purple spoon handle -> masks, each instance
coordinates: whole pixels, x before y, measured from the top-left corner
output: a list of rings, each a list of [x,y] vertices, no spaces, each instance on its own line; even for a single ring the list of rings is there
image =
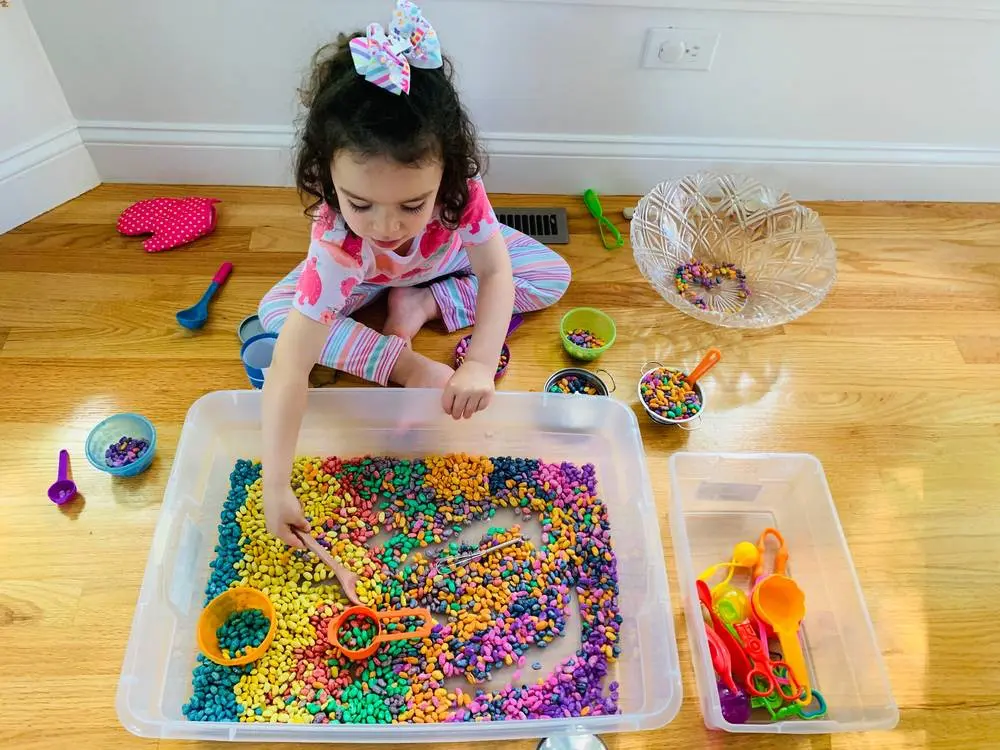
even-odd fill
[[[511,319],[505,339],[508,338],[515,331],[519,328],[524,321],[524,317],[520,314],[514,314]]]
[[[68,474],[69,454],[67,450],[64,449],[59,452],[58,477],[58,481],[64,481],[68,479]]]

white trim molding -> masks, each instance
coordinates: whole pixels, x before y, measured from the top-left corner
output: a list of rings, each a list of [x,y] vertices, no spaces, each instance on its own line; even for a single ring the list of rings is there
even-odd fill
[[[487,184],[492,191],[550,194],[575,193],[590,187],[607,194],[643,194],[659,181],[701,169],[747,172],[804,200],[918,200],[1000,202],[1000,148],[875,142],[795,141],[542,133],[485,133],[482,137],[491,157]],[[293,127],[201,124],[105,122],[80,122],[80,133],[105,181],[115,182],[265,185],[291,185],[291,159],[295,135]]]
[[[67,126],[6,152],[0,154],[0,234],[5,232],[75,197],[99,184],[100,178],[75,126]]]
[[[906,17],[1000,21],[1000,0],[501,0],[507,2],[555,5],[570,4],[574,5],[663,9],[668,10],[735,12],[757,12],[832,15]],[[456,2],[497,2],[497,0],[452,0]]]
[[[293,184],[291,163],[295,134],[293,128],[285,126],[236,126],[211,124],[155,123],[110,121],[84,121],[79,123],[79,130],[104,182],[114,182],[288,186]]]

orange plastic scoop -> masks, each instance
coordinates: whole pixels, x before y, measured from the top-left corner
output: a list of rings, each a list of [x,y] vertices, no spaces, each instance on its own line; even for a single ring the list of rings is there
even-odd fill
[[[347,658],[354,661],[367,659],[374,654],[382,643],[401,640],[427,637],[431,633],[434,623],[428,608],[408,609],[401,609],[378,612],[364,606],[354,606],[346,609],[328,627],[328,641]],[[364,622],[369,632],[373,634],[367,645],[357,650],[344,645],[342,632],[348,622],[356,618]],[[390,620],[397,620],[404,617],[420,617],[423,621],[423,626],[413,631],[400,631],[392,633],[383,633],[382,622]]]
[[[806,613],[804,593],[792,579],[783,575],[775,574],[762,579],[754,589],[752,595],[752,604],[757,614],[772,628],[779,639],[784,659],[789,666],[797,683],[804,688],[805,693],[797,702],[806,706],[812,699],[808,673],[798,634],[799,629]]]
[[[694,387],[695,383],[715,366],[721,359],[721,353],[719,349],[713,347],[708,350],[703,358],[694,371],[687,376],[686,381],[689,386]]]
[[[213,662],[225,666],[241,666],[257,660],[267,651],[273,641],[276,631],[276,620],[273,606],[268,597],[258,590],[245,587],[235,587],[227,590],[212,600],[205,608],[200,615],[197,628],[197,640],[200,651]],[[256,647],[249,647],[244,655],[233,658],[224,657],[218,642],[217,631],[231,614],[250,609],[260,609],[270,621],[270,627],[263,641]]]

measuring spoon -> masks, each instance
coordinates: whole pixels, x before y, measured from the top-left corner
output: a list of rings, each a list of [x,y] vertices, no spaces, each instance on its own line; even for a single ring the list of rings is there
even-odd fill
[[[209,303],[221,285],[225,283],[234,265],[229,262],[225,262],[219,268],[207,290],[197,304],[176,314],[176,318],[179,324],[187,329],[194,330],[202,328],[208,320]]]
[[[756,545],[750,542],[740,542],[734,548],[731,560],[713,565],[703,571],[697,578],[708,581],[722,568],[726,569],[727,573],[723,581],[711,587],[713,599],[718,599],[728,587],[737,569],[754,569],[758,563],[759,557]]]
[[[362,661],[372,656],[382,643],[401,640],[426,638],[431,632],[435,623],[428,608],[404,609],[377,611],[360,605],[345,609],[337,619],[330,622],[327,632],[328,642],[339,650],[344,656],[353,661]],[[360,649],[351,649],[342,643],[340,634],[349,620],[355,617],[366,620],[375,634],[368,645]],[[421,626],[414,631],[399,631],[387,633],[382,626],[383,622],[400,619],[405,617],[416,617],[422,620]]]
[[[751,701],[747,693],[740,691],[734,692],[721,682],[717,682],[717,686],[723,718],[731,724],[743,724],[748,722],[751,717]]]
[[[78,491],[75,482],[68,478],[69,460],[68,450],[62,449],[59,454],[59,459],[57,481],[48,488],[48,496],[51,501],[58,505],[62,505],[70,501],[76,496]]]
[[[770,625],[780,642],[784,659],[792,671],[795,681],[804,688],[804,694],[798,702],[806,706],[812,699],[808,673],[798,633],[806,612],[804,591],[791,579],[784,575],[774,574],[763,579],[755,587],[752,594],[752,601],[754,609],[764,622]]]

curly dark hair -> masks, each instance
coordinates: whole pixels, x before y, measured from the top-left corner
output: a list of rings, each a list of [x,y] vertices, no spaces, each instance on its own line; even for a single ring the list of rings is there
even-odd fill
[[[356,72],[349,47],[350,40],[365,35],[358,33],[351,36],[341,34],[336,42],[320,49],[313,58],[312,71],[306,86],[300,93],[307,110],[301,128],[295,167],[297,187],[302,195],[314,199],[306,210],[311,216],[323,202],[339,211],[339,204],[331,174],[331,162],[338,151],[345,149],[363,156],[386,156],[403,165],[419,166],[438,160],[443,166],[443,175],[438,197],[442,224],[451,229],[456,229],[469,199],[468,180],[483,172],[485,158],[479,147],[475,128],[461,103],[453,82],[453,66],[446,58],[443,68],[430,70],[411,67],[411,93],[395,95],[369,82]]]

